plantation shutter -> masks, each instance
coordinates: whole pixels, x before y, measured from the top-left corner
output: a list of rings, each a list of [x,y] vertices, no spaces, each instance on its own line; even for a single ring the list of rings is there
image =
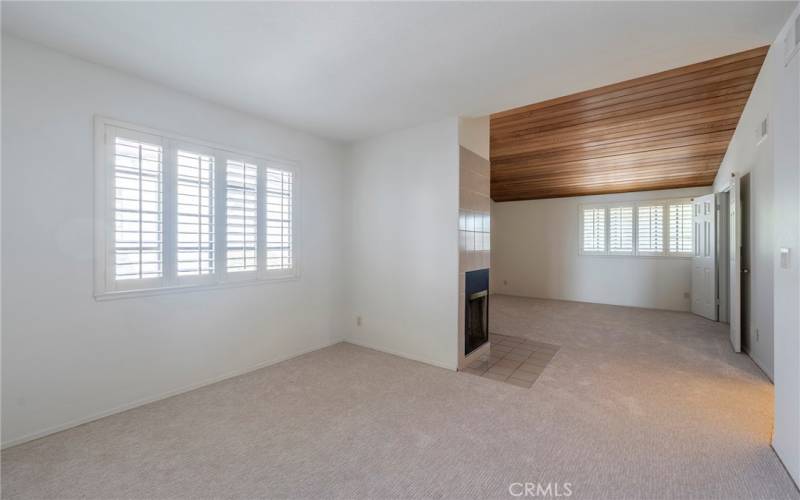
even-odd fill
[[[633,206],[621,206],[619,207],[609,207],[609,252],[617,254],[630,254],[634,251]]]
[[[228,160],[226,164],[226,244],[227,272],[257,271],[257,216],[258,166],[243,160]]]
[[[692,203],[686,203],[684,204],[671,204],[669,207],[669,249],[670,253],[691,254],[693,250],[692,217]]]
[[[664,251],[663,241],[664,229],[664,205],[639,206],[637,215],[638,225],[638,252],[643,253],[658,254]]]
[[[292,196],[294,176],[293,172],[277,168],[267,167],[265,177],[265,193],[266,267],[267,271],[292,269],[293,265],[292,230]]]
[[[582,236],[582,250],[587,253],[596,252],[605,252],[606,248],[605,241],[605,208],[584,208],[582,215],[582,225],[583,229]]]
[[[161,278],[163,274],[163,174],[162,147],[156,137],[151,143],[113,135],[114,244],[113,248],[115,280],[132,280],[148,278]]]
[[[213,274],[215,267],[215,238],[214,193],[215,189],[214,160],[213,156],[178,149],[177,154],[177,203],[177,276],[192,276]]]

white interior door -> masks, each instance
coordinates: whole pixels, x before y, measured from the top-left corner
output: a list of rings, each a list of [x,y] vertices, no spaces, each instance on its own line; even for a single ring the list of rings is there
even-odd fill
[[[740,208],[741,204],[740,197],[739,178],[735,177],[731,182],[729,194],[729,266],[730,292],[729,296],[730,336],[732,346],[735,352],[741,352],[741,277],[740,273],[741,267],[741,231]]]
[[[694,251],[692,261],[692,313],[717,321],[716,267],[715,228],[716,215],[715,210],[715,194],[711,194],[693,199],[693,221]]]

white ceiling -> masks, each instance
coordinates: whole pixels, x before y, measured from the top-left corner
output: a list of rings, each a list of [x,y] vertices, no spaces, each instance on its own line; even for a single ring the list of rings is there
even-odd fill
[[[140,2],[120,3],[2,2],[2,30],[95,62],[113,67],[228,106],[327,137],[348,141],[455,115],[481,115],[771,43],[795,2],[503,3],[162,3]]]

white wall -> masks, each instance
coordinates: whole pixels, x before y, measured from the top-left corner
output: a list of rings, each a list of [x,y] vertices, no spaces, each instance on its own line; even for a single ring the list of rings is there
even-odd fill
[[[459,117],[459,142],[460,146],[464,147],[486,159],[490,159],[490,115],[474,117]]]
[[[775,386],[775,426],[772,445],[795,481],[800,484],[800,274],[798,270],[800,245],[800,57],[796,56],[787,67],[784,57],[784,41],[789,25],[800,12],[798,7],[777,37],[767,56],[714,183],[715,191],[723,190],[730,181],[732,172],[739,176],[749,172],[751,176],[751,284],[751,326],[760,328],[760,341],[749,353],[773,377]],[[759,146],[756,142],[756,130],[763,118],[768,116],[769,135]],[[781,266],[779,252],[782,247],[791,249],[791,264],[787,269]]]
[[[749,227],[750,231],[749,251],[750,259],[750,302],[749,331],[741,332],[746,341],[748,353],[769,377],[773,377],[773,285],[774,224],[773,202],[774,194],[773,163],[773,133],[760,141],[757,132],[763,119],[769,116],[774,100],[774,74],[782,62],[782,55],[773,48],[768,53],[714,182],[714,192],[724,191],[731,184],[731,173],[741,177],[750,173]],[[770,123],[769,128],[775,125]]]
[[[784,38],[789,27],[788,22],[770,49],[715,180],[714,191],[722,191],[729,184],[732,173],[738,176],[750,173],[751,181],[750,217],[751,237],[751,347],[749,355],[773,378],[775,385],[775,424],[773,447],[796,482],[800,483],[800,273],[797,268],[800,245],[800,74],[798,68],[800,57],[796,56],[787,67],[784,58]],[[769,133],[765,140],[757,145],[756,131],[764,117],[768,117]],[[782,268],[778,251],[783,247],[792,249],[792,261],[789,268]],[[756,343],[752,332],[759,327],[760,340]],[[797,8],[791,20],[800,12]]]
[[[2,38],[2,157],[3,167],[2,218],[2,288],[2,442],[13,443],[127,407],[334,343],[343,337],[342,261],[343,257],[343,147],[202,101],[177,92],[13,38]],[[93,299],[93,114],[102,115],[264,154],[272,154],[300,161],[302,172],[301,198],[300,259],[302,274],[298,281],[99,302]]]
[[[689,197],[709,193],[711,188],[688,189],[494,203],[492,207],[492,292],[531,297],[674,310],[690,310],[690,300],[683,295],[691,291],[691,260],[686,258],[617,256],[591,256],[579,254],[579,204]]]
[[[774,259],[774,333],[775,428],[773,438],[773,446],[796,483],[800,485],[800,55],[796,55],[788,66],[783,65],[784,38],[789,26],[788,22],[770,50],[781,57],[773,70],[775,100],[772,105],[772,122],[774,134],[774,190],[775,202],[774,206],[775,240],[772,248]],[[780,248],[788,248],[791,252],[791,260],[788,268],[781,265],[779,254]],[[800,11],[798,7],[790,18],[792,23]]]
[[[350,162],[350,193],[351,207],[349,241],[349,286],[347,291],[351,301],[350,333],[347,341],[444,367],[454,369],[457,363],[459,155],[458,120],[453,118],[360,142],[353,146]],[[363,319],[360,327],[355,324],[358,315]]]

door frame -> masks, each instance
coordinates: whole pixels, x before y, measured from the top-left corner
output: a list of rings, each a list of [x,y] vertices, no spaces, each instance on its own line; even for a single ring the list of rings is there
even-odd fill
[[[730,224],[729,215],[729,202],[730,190],[727,188],[715,194],[716,226],[716,258],[717,274],[716,278],[717,312],[717,321],[722,323],[729,324],[730,304],[730,264],[729,249],[730,243],[729,228]]]
[[[730,215],[730,206],[731,202],[735,203],[734,208],[734,218],[728,217],[728,248],[729,258],[728,262],[729,270],[728,277],[729,281],[728,304],[730,339],[734,352],[741,352],[742,339],[741,324],[741,233],[740,225],[741,209],[741,199],[740,178],[732,172],[730,183],[720,192],[727,192],[729,197],[727,209]]]

